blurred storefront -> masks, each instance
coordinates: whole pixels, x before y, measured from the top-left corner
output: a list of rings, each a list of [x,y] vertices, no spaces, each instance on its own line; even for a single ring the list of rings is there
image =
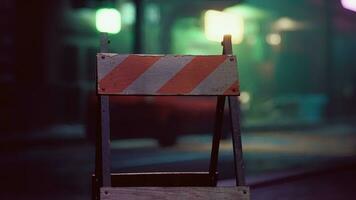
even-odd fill
[[[217,31],[215,22],[207,19],[207,11],[214,11],[226,17],[225,27],[232,26],[233,35],[236,39],[233,49],[238,58],[242,92],[240,97],[245,127],[307,126],[337,121],[353,121],[356,116],[356,58],[353,54],[356,50],[356,12],[344,8],[340,1],[314,0],[272,0],[268,1],[248,0],[239,1],[235,0],[218,1],[206,0],[189,1],[185,0],[148,0],[140,1],[120,0],[114,1],[82,0],[42,1],[36,3],[19,1],[6,1],[1,8],[9,13],[15,13],[14,22],[2,22],[8,23],[6,31],[2,35],[1,63],[0,79],[2,91],[1,98],[2,122],[1,129],[6,131],[13,130],[23,131],[41,128],[56,124],[84,124],[87,114],[88,95],[95,91],[95,61],[99,46],[98,22],[95,17],[99,8],[108,7],[116,9],[120,15],[120,28],[116,33],[110,34],[110,51],[121,53],[186,54],[221,54],[221,44],[208,35],[208,26]]]

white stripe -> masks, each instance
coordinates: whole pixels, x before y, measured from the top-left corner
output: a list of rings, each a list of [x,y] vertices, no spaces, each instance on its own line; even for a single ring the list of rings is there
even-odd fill
[[[200,83],[198,85],[190,94],[222,94],[237,80],[238,74],[237,75],[236,58],[233,56],[229,57],[221,64],[206,78]],[[229,60],[232,59],[233,57],[233,60]]]
[[[175,75],[191,61],[195,56],[178,56],[168,55],[161,58],[148,69],[136,80],[127,87],[123,92],[125,94],[133,94],[131,93],[140,94],[154,93],[157,91],[165,84]]]
[[[105,53],[100,53],[102,54],[97,54],[97,60],[98,68],[97,66],[98,74],[98,79],[99,81],[103,78],[109,73],[123,61],[130,55],[124,55]]]

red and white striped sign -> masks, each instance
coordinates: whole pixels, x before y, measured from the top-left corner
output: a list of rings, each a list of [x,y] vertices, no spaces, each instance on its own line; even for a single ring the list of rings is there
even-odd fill
[[[239,87],[236,60],[236,56],[227,55],[191,56],[161,55],[127,55],[104,53],[97,54],[97,80],[98,94],[117,95],[239,95]]]

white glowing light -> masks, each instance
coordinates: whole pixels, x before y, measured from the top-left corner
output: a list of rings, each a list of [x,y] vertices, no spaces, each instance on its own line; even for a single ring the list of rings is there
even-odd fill
[[[344,8],[352,11],[356,12],[356,0],[341,0],[341,3]]]
[[[224,35],[228,34],[232,35],[232,43],[236,44],[241,43],[243,39],[244,29],[244,22],[242,17],[236,14],[232,13],[223,12],[214,10],[209,10],[205,12],[204,19],[205,35],[207,39],[212,41],[221,42]]]
[[[102,8],[96,11],[96,27],[98,31],[103,32],[114,34],[119,33],[121,29],[121,15],[118,10],[111,8]]]

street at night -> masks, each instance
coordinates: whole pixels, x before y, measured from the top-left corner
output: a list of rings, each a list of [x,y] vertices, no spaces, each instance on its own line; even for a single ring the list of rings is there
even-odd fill
[[[336,125],[332,126],[324,126],[302,131],[291,131],[243,132],[243,143],[247,184],[251,185],[252,199],[343,199],[350,195],[355,195],[352,185],[354,185],[356,149],[356,127],[344,125]],[[0,193],[1,199],[44,199],[89,199],[91,192],[91,175],[94,170],[94,146],[80,138],[80,134],[76,134],[77,138],[42,138],[43,144],[33,144],[27,143],[27,146],[15,147],[1,153],[2,163],[1,179],[4,184]],[[113,172],[187,171],[207,171],[210,157],[211,138],[208,134],[187,136],[180,138],[177,144],[171,147],[160,148],[155,140],[147,139],[118,140],[112,142],[112,166]],[[234,180],[232,148],[230,138],[221,142],[219,165],[219,185],[231,185],[235,184]],[[15,198],[13,194],[22,194]],[[82,129],[76,128],[77,132]]]
[[[109,0],[38,0],[34,1],[14,0],[0,0],[0,200],[256,200],[337,200],[356,199],[356,28],[356,0]]]

